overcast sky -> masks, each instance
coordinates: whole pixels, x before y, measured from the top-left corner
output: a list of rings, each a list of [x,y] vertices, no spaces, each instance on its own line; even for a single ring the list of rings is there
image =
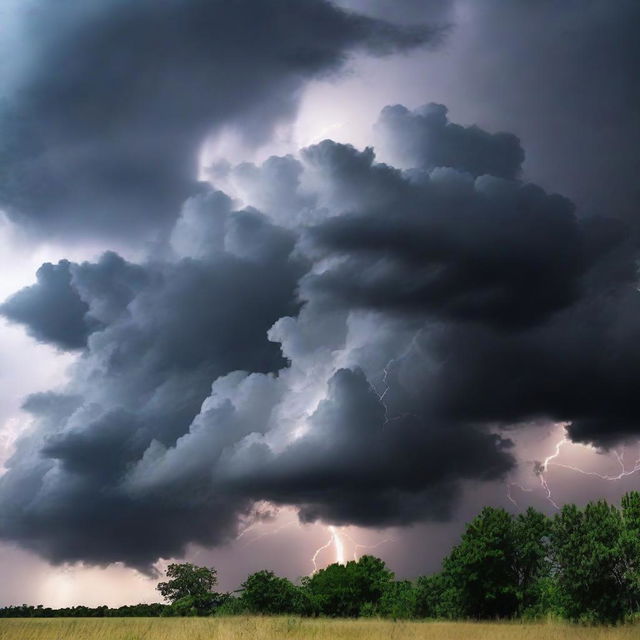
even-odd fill
[[[233,589],[251,572],[265,567],[295,579],[321,565],[367,552],[382,556],[401,578],[436,570],[467,521],[486,503],[517,511],[531,505],[551,515],[563,502],[618,497],[640,483],[640,406],[640,299],[637,289],[640,104],[638,23],[640,6],[635,0],[196,0],[8,0],[0,22],[0,316],[0,558],[3,568],[0,604],[118,604],[158,600],[153,588],[166,562],[180,558],[218,567],[222,589]]]

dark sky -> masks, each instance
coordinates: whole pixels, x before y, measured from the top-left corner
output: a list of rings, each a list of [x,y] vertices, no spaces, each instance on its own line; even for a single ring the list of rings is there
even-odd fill
[[[9,2],[0,36],[0,185],[3,316],[0,410],[4,472],[0,477],[0,537],[11,575],[31,576],[30,583],[0,590],[0,601],[76,602],[90,583],[101,601],[150,599],[153,574],[171,557],[217,564],[227,589],[250,571],[268,566],[293,577],[307,574],[314,549],[328,541],[332,525],[351,554],[375,548],[401,576],[434,570],[464,523],[484,503],[553,510],[561,501],[616,497],[635,483],[640,422],[636,383],[640,376],[640,299],[637,289],[640,114],[638,25],[640,6],[633,0],[479,0],[238,0],[100,0],[80,5],[72,0]],[[336,543],[320,562],[341,557]]]

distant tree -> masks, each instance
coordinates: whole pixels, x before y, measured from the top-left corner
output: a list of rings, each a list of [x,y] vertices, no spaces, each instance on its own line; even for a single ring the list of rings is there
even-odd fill
[[[237,597],[230,594],[223,594],[221,597],[219,606],[215,610],[215,616],[230,616],[247,614],[248,612],[244,603],[240,597]]]
[[[214,592],[214,588],[217,583],[217,571],[213,568],[201,567],[188,563],[173,563],[168,566],[166,573],[168,580],[157,585],[157,589],[165,599],[172,604],[170,610],[165,611],[163,615],[196,615],[206,613],[216,606],[220,598],[219,594]]]
[[[554,519],[551,529],[551,549],[561,605],[566,617],[575,621],[615,623],[625,616],[629,593],[627,567],[625,563],[623,544],[624,525],[621,513],[614,507],[603,501],[588,504],[583,511],[573,504],[564,506]]]
[[[358,616],[363,606],[369,604],[375,607],[393,578],[393,573],[389,571],[383,561],[377,558],[365,555],[357,561],[349,561],[345,565],[333,564],[304,579],[303,584],[304,589],[309,595],[311,606],[321,614],[331,616],[354,617]]]
[[[242,592],[240,600],[248,612],[275,615],[301,613],[301,598],[300,589],[285,578],[276,576],[272,571],[263,570],[249,576],[241,586]]]

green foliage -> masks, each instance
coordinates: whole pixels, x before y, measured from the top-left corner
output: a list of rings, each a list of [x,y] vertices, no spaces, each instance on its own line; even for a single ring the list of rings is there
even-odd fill
[[[123,617],[160,617],[169,606],[159,603],[128,605],[115,608],[110,608],[105,605],[101,605],[96,607],[78,606],[55,609],[41,605],[34,606],[25,604],[17,606],[11,606],[0,608],[0,618],[71,618],[80,617],[84,618]]]
[[[544,579],[549,575],[548,542],[550,523],[546,516],[531,509],[515,518],[504,510],[486,507],[467,527],[461,541],[444,561],[442,573],[437,577],[418,581],[418,614],[434,617],[488,619],[540,615],[539,606]]]
[[[212,590],[217,583],[217,574],[215,569],[206,567],[199,567],[190,563],[173,563],[168,566],[166,573],[168,580],[157,585],[157,589],[165,599],[169,601],[172,605],[163,615],[177,615],[181,616],[190,615],[207,614],[219,604],[220,596]]]
[[[551,526],[551,520],[541,513],[530,508],[523,514],[519,514],[513,523],[513,537],[515,545],[515,558],[516,588],[518,602],[517,615],[532,617],[539,617],[549,611],[554,597],[552,593],[549,579],[551,568],[549,560],[549,538]]]
[[[345,565],[333,564],[303,580],[303,588],[311,595],[311,606],[319,613],[323,615],[346,617],[357,617],[365,604],[370,604],[375,607],[393,578],[393,574],[386,567],[383,561],[377,558],[365,555],[357,561],[349,561]]]
[[[555,518],[551,530],[551,547],[554,570],[559,589],[560,602],[566,617],[574,621],[615,623],[625,616],[629,593],[628,575],[624,554],[624,520],[619,510],[603,501],[588,504],[582,511],[574,505],[565,505]]]
[[[189,563],[173,563],[168,566],[166,574],[168,581],[159,583],[156,588],[165,599],[173,603],[186,596],[200,597],[213,593],[213,588],[217,583],[217,573],[215,569],[204,567],[199,567]]]
[[[443,572],[455,591],[454,606],[464,617],[489,619],[514,616],[518,610],[518,552],[513,519],[505,510],[486,507],[467,527],[461,541],[444,561]]]
[[[377,612],[380,616],[391,618],[395,620],[400,619],[410,619],[416,617],[417,594],[417,590],[411,582],[407,581],[399,581],[397,582],[390,582],[386,587],[378,603]],[[370,603],[365,603],[365,608]]]
[[[627,587],[626,610],[629,615],[640,615],[640,494],[637,490],[624,495],[621,502],[623,525],[623,530],[621,535],[620,544],[624,565],[624,580]]]
[[[457,619],[463,615],[459,605],[459,596],[450,575],[442,573],[417,578],[416,587],[416,616],[420,618],[434,618]]]
[[[241,586],[242,594],[240,599],[246,610],[252,613],[260,613],[273,615],[292,614],[300,613],[303,608],[302,597],[298,588],[285,578],[276,576],[272,571],[263,570],[249,576]]]
[[[195,616],[199,615],[198,600],[193,596],[185,596],[178,599],[163,611],[163,617],[173,617],[177,616],[181,617],[188,616]]]
[[[247,608],[241,598],[232,596],[226,593],[222,598],[220,605],[216,608],[215,613],[216,616],[225,616],[244,615],[248,614]]]

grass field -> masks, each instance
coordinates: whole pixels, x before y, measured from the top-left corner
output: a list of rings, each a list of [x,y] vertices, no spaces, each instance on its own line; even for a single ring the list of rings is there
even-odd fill
[[[143,618],[61,619],[0,619],[0,640],[278,640],[282,639],[295,640],[565,640],[637,640],[640,636],[640,627],[596,628],[550,624],[506,624],[418,622],[398,622],[371,620],[336,620],[318,619],[229,617],[225,618]]]

